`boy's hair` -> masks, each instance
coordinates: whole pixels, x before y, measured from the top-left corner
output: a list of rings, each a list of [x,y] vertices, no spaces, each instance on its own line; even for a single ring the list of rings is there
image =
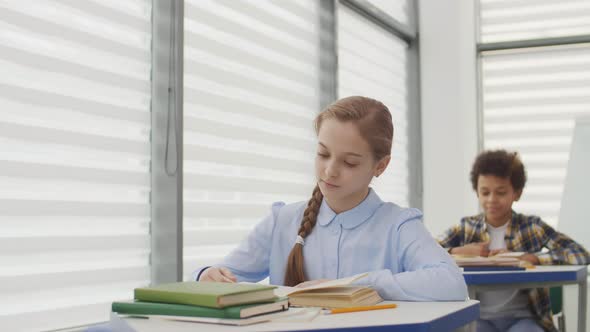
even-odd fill
[[[343,122],[351,121],[356,124],[362,137],[368,142],[375,160],[380,160],[384,157],[390,155],[394,131],[391,114],[386,106],[380,102],[370,98],[358,96],[353,96],[338,100],[319,113],[315,120],[315,129],[317,135],[324,120],[333,119]],[[306,276],[303,266],[303,247],[302,243],[296,243],[290,253],[287,261],[284,282],[285,286],[294,286],[306,280]],[[303,217],[297,235],[305,239],[310,234],[315,226],[319,209],[323,199],[323,195],[317,183],[311,197],[304,212]]]
[[[509,152],[502,150],[490,150],[480,153],[477,157],[472,167],[470,177],[473,189],[477,192],[478,180],[480,175],[491,175],[503,178],[508,178],[510,181],[512,186],[515,191],[521,191],[524,187],[527,179],[525,169],[523,164],[519,157],[517,152]]]

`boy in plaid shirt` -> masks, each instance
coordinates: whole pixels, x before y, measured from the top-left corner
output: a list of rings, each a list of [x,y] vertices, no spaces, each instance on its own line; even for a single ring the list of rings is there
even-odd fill
[[[526,175],[524,166],[516,153],[509,153],[504,150],[484,151],[477,158],[472,168],[471,175],[472,184],[484,213],[463,218],[458,225],[452,227],[439,237],[439,243],[452,254],[491,256],[501,252],[520,251],[527,253],[519,258],[536,265],[566,264],[579,265],[590,265],[590,255],[583,247],[564,234],[555,230],[536,216],[519,214],[512,210],[512,204],[519,200],[526,182]],[[478,325],[478,332],[497,331],[557,331],[552,320],[548,288],[492,291],[477,292],[481,303],[481,313]],[[539,252],[545,247],[549,251],[545,253]]]

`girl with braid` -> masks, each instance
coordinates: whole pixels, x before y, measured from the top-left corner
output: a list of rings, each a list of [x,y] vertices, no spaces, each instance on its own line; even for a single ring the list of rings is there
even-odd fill
[[[373,99],[355,96],[338,100],[329,106],[316,117],[315,125],[318,141],[315,168],[317,183],[309,201],[291,204],[274,203],[269,215],[257,225],[247,238],[218,265],[196,269],[193,280],[231,282],[242,281],[257,282],[269,276],[271,284],[304,287],[326,279],[337,279],[368,272],[368,276],[357,280],[354,284],[372,286],[385,300],[416,301],[460,301],[467,298],[467,290],[461,272],[447,252],[436,243],[422,223],[422,213],[416,209],[403,208],[391,202],[384,202],[369,185],[372,179],[382,174],[390,163],[393,129],[391,114],[385,105]]]

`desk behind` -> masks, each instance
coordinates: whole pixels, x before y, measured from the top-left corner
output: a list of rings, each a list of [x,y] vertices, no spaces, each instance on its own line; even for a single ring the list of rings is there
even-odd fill
[[[538,266],[533,269],[522,271],[507,271],[465,272],[463,274],[469,290],[469,295],[471,299],[477,299],[476,295],[478,291],[498,289],[515,289],[538,288],[567,285],[578,284],[578,331],[586,331],[587,281],[588,270],[587,266],[557,265],[553,266]]]
[[[552,266],[537,266],[533,269],[528,269],[524,271],[491,271],[469,272],[464,272],[463,275],[468,286],[475,285],[494,285],[515,284],[522,283],[527,285],[527,288],[537,287],[531,285],[537,282],[541,283],[538,287],[548,287],[556,285],[577,284],[585,280],[587,276],[587,267],[574,265],[556,265]]]

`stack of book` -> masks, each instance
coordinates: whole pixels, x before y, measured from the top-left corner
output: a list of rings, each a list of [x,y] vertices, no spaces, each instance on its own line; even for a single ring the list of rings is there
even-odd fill
[[[274,315],[267,314],[283,312],[289,308],[287,297],[277,297],[274,293],[275,286],[271,286],[256,284],[203,282],[194,282],[190,281],[165,284],[150,287],[138,288],[134,290],[134,301],[122,302],[113,302],[112,311],[122,315],[140,316],[144,317],[234,325],[247,325],[271,320]]]
[[[462,267],[464,271],[491,271],[514,270],[525,270],[528,266],[527,262],[521,260],[513,255],[499,255],[487,257],[463,255],[451,255],[459,267]]]

